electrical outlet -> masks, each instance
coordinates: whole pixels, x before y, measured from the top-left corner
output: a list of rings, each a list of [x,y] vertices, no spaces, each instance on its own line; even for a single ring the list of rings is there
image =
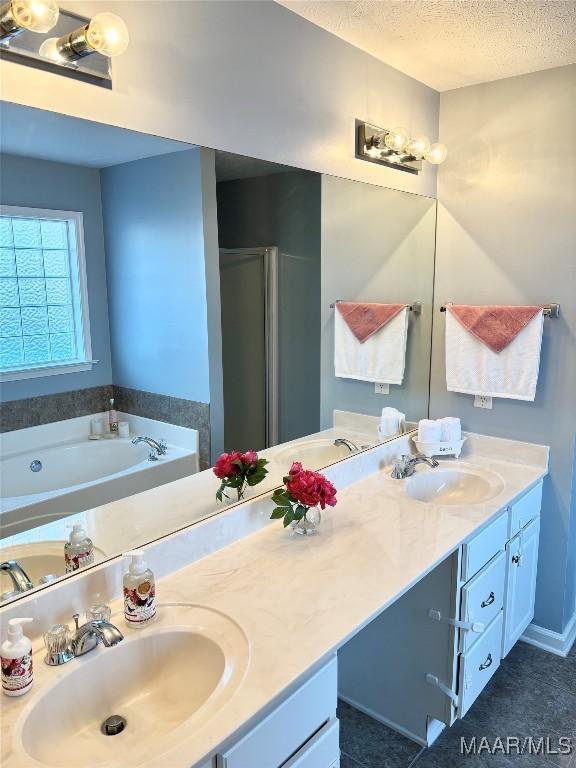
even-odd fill
[[[474,407],[486,409],[492,409],[493,406],[492,401],[492,397],[488,396],[476,395],[474,399]]]
[[[387,395],[389,394],[389,384],[387,383],[375,383],[375,392],[376,394]]]

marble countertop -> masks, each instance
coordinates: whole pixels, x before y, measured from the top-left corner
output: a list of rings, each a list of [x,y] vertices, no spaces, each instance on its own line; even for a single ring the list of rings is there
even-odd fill
[[[271,525],[160,580],[157,585],[158,603],[202,604],[230,616],[243,630],[250,644],[250,661],[242,685],[213,719],[187,733],[185,724],[171,741],[170,749],[144,763],[151,768],[196,766],[258,717],[274,701],[303,678],[491,520],[507,504],[546,475],[546,467],[521,451],[514,456],[528,462],[523,464],[505,460],[493,441],[483,438],[471,443],[464,460],[441,460],[442,465],[494,472],[503,480],[503,490],[492,500],[471,506],[447,507],[411,500],[404,494],[405,481],[390,479],[388,467],[342,490],[336,508],[325,511],[319,535],[311,537],[293,537],[279,525]],[[12,749],[12,735],[17,720],[48,685],[69,671],[47,667],[41,662],[42,650],[36,646],[36,679],[33,691],[20,699],[2,698],[3,765],[9,768],[29,766],[30,758]],[[114,653],[114,649],[98,648],[94,653]],[[434,470],[419,465],[417,473]]]

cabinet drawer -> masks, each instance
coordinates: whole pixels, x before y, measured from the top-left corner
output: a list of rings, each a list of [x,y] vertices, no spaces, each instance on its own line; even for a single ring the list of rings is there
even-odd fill
[[[500,613],[478,641],[465,653],[460,656],[459,685],[459,699],[458,716],[463,717],[484,688],[500,665],[503,622],[502,613]]]
[[[335,717],[337,698],[337,662],[335,657],[296,691],[227,752],[218,756],[217,768],[248,768],[253,765],[262,768],[279,768],[307,742],[316,731],[328,721]]]
[[[543,482],[540,482],[520,499],[511,506],[510,519],[510,524],[508,538],[512,538],[533,519],[539,515],[541,510]]]
[[[338,763],[340,753],[339,744],[339,722],[336,717],[330,721],[304,745],[301,750],[282,766],[282,768],[329,768]]]
[[[462,588],[461,619],[466,622],[479,623],[484,624],[484,629],[480,633],[464,629],[461,633],[461,650],[466,651],[477,641],[503,608],[504,598],[506,566],[506,557],[504,552],[500,552],[493,560]]]
[[[509,512],[504,512],[463,547],[462,568],[462,580],[466,582],[471,578],[500,551],[504,550],[507,539]]]

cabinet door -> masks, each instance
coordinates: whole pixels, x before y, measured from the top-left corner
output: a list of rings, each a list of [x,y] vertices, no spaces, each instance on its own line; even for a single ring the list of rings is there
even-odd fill
[[[540,517],[534,520],[506,545],[507,561],[507,568],[505,606],[504,610],[505,620],[502,655],[506,656],[533,619],[537,566]]]

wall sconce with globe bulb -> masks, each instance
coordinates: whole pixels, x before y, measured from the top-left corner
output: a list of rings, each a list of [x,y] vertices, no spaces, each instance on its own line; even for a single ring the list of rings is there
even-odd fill
[[[67,11],[59,10],[55,0],[12,0],[0,9],[0,53],[3,57],[40,68],[73,76],[110,87],[111,79],[110,59],[125,52],[129,43],[129,33],[123,20],[113,13],[102,12],[89,19]],[[40,32],[42,36],[27,34],[33,31]]]
[[[443,144],[437,143],[431,144],[429,138],[422,135],[412,136],[405,127],[397,127],[390,129],[384,129],[356,119],[356,158],[389,166],[412,173],[417,174],[421,171],[423,160],[437,166],[446,159],[447,149]]]

